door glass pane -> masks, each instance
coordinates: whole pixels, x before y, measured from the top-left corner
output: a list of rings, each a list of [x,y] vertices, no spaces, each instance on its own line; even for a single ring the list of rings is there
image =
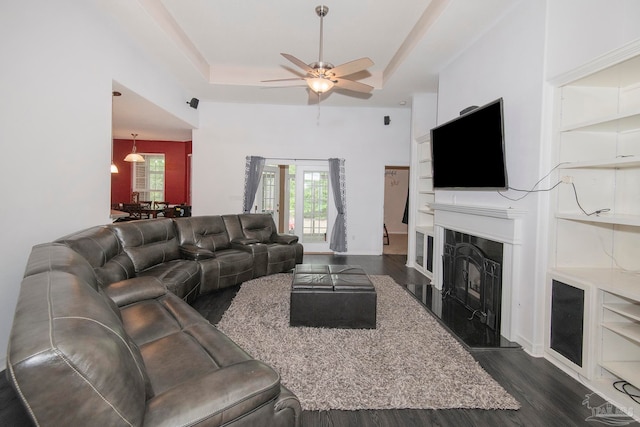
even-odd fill
[[[269,171],[264,171],[262,177],[263,182],[262,185],[262,213],[269,213],[273,215],[275,211],[276,199],[275,201],[276,193],[275,189],[276,181],[276,176],[275,172]]]
[[[325,242],[327,237],[327,215],[329,184],[328,173],[324,171],[305,171],[303,179],[304,191],[303,195],[304,199],[303,222],[303,242]]]
[[[296,198],[296,165],[289,165],[288,170],[288,187],[289,201],[288,208],[289,212],[288,219],[288,234],[295,234],[295,210],[296,206],[295,202]]]

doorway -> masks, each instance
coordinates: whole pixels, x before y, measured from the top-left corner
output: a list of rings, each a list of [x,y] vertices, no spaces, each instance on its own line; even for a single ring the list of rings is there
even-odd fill
[[[384,221],[382,233],[383,247],[383,254],[407,255],[408,241],[408,226],[405,216],[409,187],[409,167],[405,166],[385,166],[384,209]]]
[[[267,159],[256,194],[255,205],[255,211],[269,213],[273,216],[279,232],[297,235],[308,253],[328,253],[332,252],[329,246],[331,233],[336,215],[333,197],[331,196],[328,164],[310,164],[306,162],[294,161],[287,164],[279,164],[271,163]]]

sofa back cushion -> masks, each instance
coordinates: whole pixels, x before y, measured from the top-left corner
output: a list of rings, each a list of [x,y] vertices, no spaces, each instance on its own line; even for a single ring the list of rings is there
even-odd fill
[[[261,243],[270,243],[272,240],[272,235],[278,232],[272,217],[270,214],[239,214],[238,218],[245,238],[258,240]]]
[[[187,217],[174,219],[180,245],[194,245],[200,248],[212,251],[221,250],[230,248],[230,241],[225,224],[221,216],[200,216],[196,217]]]
[[[102,286],[106,286],[113,283],[136,276],[133,264],[129,256],[124,252],[120,242],[112,230],[104,226],[96,226],[61,238],[56,240],[56,242],[61,242],[84,256],[93,268],[95,272],[98,282]]]
[[[139,351],[124,330],[120,319],[116,316],[100,294],[79,277],[63,271],[47,271],[25,277],[22,282],[9,341],[7,356],[8,377],[38,425],[141,425],[144,416],[146,400],[150,392],[146,370]]]
[[[140,272],[159,264],[180,258],[179,245],[174,225],[172,220],[168,218],[159,219],[141,220],[113,224],[108,226],[114,231],[123,248],[124,252],[128,255],[132,262],[136,273]]]
[[[34,246],[29,256],[25,271],[24,277],[50,271],[64,271],[75,275],[82,279],[95,290],[98,290],[98,283],[93,269],[86,258],[65,245],[57,243],[45,243]]]

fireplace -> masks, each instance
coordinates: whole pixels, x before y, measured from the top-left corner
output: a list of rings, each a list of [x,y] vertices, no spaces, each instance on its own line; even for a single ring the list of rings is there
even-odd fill
[[[524,231],[521,223],[527,212],[509,207],[468,205],[444,203],[430,203],[430,207],[434,212],[434,258],[442,262],[434,263],[433,286],[443,294],[450,294],[449,288],[445,290],[445,274],[452,275],[444,270],[446,257],[451,255],[451,248],[448,256],[445,252],[446,235],[453,233],[462,240],[455,243],[468,243],[478,247],[485,259],[500,264],[499,268],[488,262],[484,280],[500,279],[500,285],[485,292],[481,301],[490,302],[480,311],[485,313],[488,324],[494,326],[497,334],[508,341],[513,342],[518,341],[518,335],[514,328],[515,323],[514,314],[518,306],[517,299],[522,267],[521,247]],[[481,303],[471,301],[470,307],[475,307],[470,311],[452,296],[448,300],[454,301],[469,318]],[[473,284],[471,288],[471,298],[477,294],[477,285]],[[476,321],[480,320],[478,310],[474,315]],[[485,265],[473,261],[471,266]],[[463,299],[464,295],[458,295],[456,290],[456,298]],[[474,276],[476,272],[472,271],[465,273]],[[468,259],[478,259],[475,254]],[[474,283],[475,278],[471,277],[470,282]],[[493,331],[486,326],[486,332]]]
[[[452,230],[444,229],[445,238],[443,252],[443,298],[453,298],[470,312],[469,321],[476,317],[489,328],[493,330],[500,330],[502,280],[502,244],[494,241]]]

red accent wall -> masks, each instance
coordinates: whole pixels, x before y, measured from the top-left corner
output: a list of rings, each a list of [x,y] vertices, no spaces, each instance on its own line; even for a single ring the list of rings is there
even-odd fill
[[[190,155],[192,151],[192,141],[158,141],[136,140],[137,153],[165,153],[165,200],[173,204],[191,204],[189,191],[190,177]],[[133,140],[113,139],[113,161],[118,168],[119,173],[111,175],[111,204],[126,203],[131,200],[132,186],[132,164],[124,161],[124,157],[131,152]]]

